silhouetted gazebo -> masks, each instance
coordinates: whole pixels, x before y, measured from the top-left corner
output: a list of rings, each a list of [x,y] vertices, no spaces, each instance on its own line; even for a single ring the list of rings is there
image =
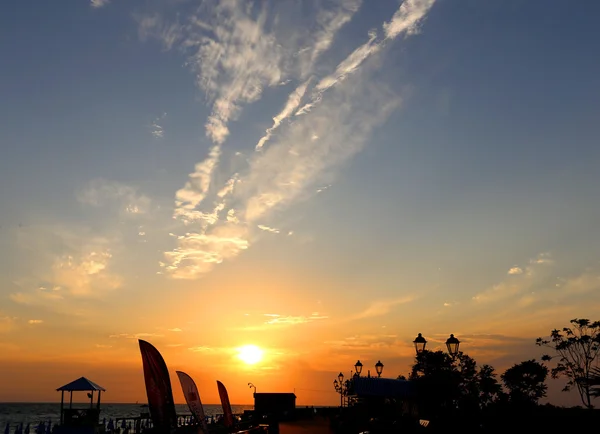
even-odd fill
[[[56,389],[61,392],[60,424],[64,426],[96,426],[99,422],[99,418],[101,397],[101,393],[106,391],[104,388],[84,377],[82,377]],[[72,409],[73,392],[87,392],[90,399],[90,409]],[[70,393],[68,410],[64,408],[64,397],[65,391]],[[97,404],[94,410],[94,392],[97,392]]]

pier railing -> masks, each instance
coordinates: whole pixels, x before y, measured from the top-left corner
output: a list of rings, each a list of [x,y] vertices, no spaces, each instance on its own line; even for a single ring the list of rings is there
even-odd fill
[[[118,434],[141,434],[145,430],[153,427],[152,421],[148,414],[134,417],[120,417],[107,419],[105,418],[99,422],[99,426],[107,433]],[[4,434],[52,434],[59,424],[49,421],[43,421],[36,425],[28,423],[27,424],[19,423],[14,424],[8,423],[4,429]],[[178,414],[177,419],[178,427],[190,426],[197,424],[195,417],[191,414]],[[205,417],[208,427],[218,425],[223,419],[223,414],[216,414]],[[241,414],[234,414],[234,419],[241,420]]]

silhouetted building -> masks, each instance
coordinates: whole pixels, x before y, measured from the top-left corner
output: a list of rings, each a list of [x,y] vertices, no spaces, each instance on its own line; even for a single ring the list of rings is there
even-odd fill
[[[293,393],[254,393],[254,404],[255,412],[262,415],[285,416],[290,416],[294,413],[296,406],[296,395]]]

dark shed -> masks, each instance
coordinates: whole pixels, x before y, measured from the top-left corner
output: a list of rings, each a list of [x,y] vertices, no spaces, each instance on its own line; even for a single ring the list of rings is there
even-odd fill
[[[255,412],[264,415],[270,414],[273,415],[288,415],[294,412],[296,405],[296,395],[293,393],[254,393],[254,402]]]

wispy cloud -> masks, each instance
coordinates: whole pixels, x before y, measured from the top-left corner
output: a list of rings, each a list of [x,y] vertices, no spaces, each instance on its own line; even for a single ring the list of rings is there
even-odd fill
[[[188,348],[189,351],[196,352],[203,352],[212,351],[213,349],[209,347],[205,346],[196,346]]]
[[[279,234],[280,232],[280,230],[264,225],[257,225],[258,228],[263,231]]]
[[[196,164],[194,172],[189,175],[189,179],[186,183],[184,187],[176,192],[175,210],[174,217],[180,217],[187,223],[197,220],[199,215],[196,209],[208,194],[211,183],[213,171],[218,163],[221,152],[220,145],[214,145],[211,149],[207,158],[203,161]]]
[[[163,138],[164,136],[164,129],[160,124],[165,117],[166,117],[166,113],[163,113],[162,115],[153,120],[150,126],[150,132],[152,136],[158,139]]]
[[[331,9],[323,9],[318,12],[316,17],[316,21],[319,25],[317,29],[313,33],[314,37],[311,41],[311,45],[297,54],[301,57],[306,57],[300,67],[301,77],[305,76],[311,73],[315,63],[320,56],[330,48],[337,33],[344,25],[350,21],[361,5],[361,0],[338,0]]]
[[[164,253],[166,262],[160,264],[175,278],[184,279],[194,278],[209,271],[216,265],[222,262],[227,258],[235,257],[242,251],[249,247],[246,228],[233,225],[225,225],[214,229],[211,234],[197,233],[188,233],[178,238],[178,247],[172,251]]]
[[[95,347],[101,349],[105,349],[112,348],[112,345],[100,344],[96,344]]]
[[[132,215],[139,214],[144,214],[150,210],[151,200],[145,195],[138,192],[138,189],[132,186],[115,181],[98,178],[89,182],[88,185],[77,193],[77,198],[80,203],[93,206],[98,207],[114,204],[118,205],[121,212]]]
[[[255,148],[256,150],[260,150],[271,137],[272,133],[281,125],[282,121],[291,116],[298,107],[299,106],[306,91],[309,81],[306,81],[295,89],[295,91],[290,94],[286,103],[281,112],[273,118],[273,125],[266,130],[266,134],[261,138]]]
[[[394,299],[374,301],[369,307],[352,318],[356,319],[360,319],[381,316],[383,316],[389,313],[396,307],[400,305],[409,303],[415,300],[415,296],[406,296]]]
[[[354,335],[342,339],[329,341],[324,342],[334,350],[351,351],[360,351],[364,353],[383,351],[392,348],[398,349],[399,347],[406,346],[395,334],[366,334],[362,335]]]
[[[541,286],[545,285],[547,281],[548,266],[555,264],[548,252],[540,254],[529,260],[527,266],[523,267],[515,266],[509,269],[508,273],[511,277],[511,279],[500,282],[472,297],[475,302],[482,303],[495,301],[534,291]]]
[[[13,293],[9,295],[9,299],[16,303],[26,305],[46,305],[53,301],[61,300],[65,297],[59,292],[55,293],[47,292],[38,288],[39,289],[28,290],[28,288],[24,288],[24,291]]]
[[[105,6],[109,4],[111,0],[90,0],[90,6],[94,8],[100,8]]]
[[[305,105],[297,111],[296,115],[301,115],[306,113],[314,107],[314,105],[321,101],[324,92],[334,86],[346,79],[350,74],[354,73],[367,58],[378,51],[381,46],[377,39],[377,32],[370,32],[368,41],[354,50],[351,54],[338,65],[335,72],[321,79],[317,84],[314,91],[311,102]]]
[[[302,324],[316,321],[328,319],[330,317],[317,314],[313,314],[309,316],[284,316],[269,314],[264,315],[272,318],[268,320],[264,324],[275,325],[286,325],[286,326]]]
[[[541,264],[550,265],[554,263],[550,253],[548,252],[543,252],[545,253],[541,253],[535,258],[530,260],[530,264]]]
[[[98,297],[121,286],[122,278],[111,270],[112,252],[119,244],[118,239],[92,235],[87,230],[77,227],[47,226],[30,226],[20,233],[19,247],[25,251],[34,252],[31,256],[32,265],[27,275],[12,282],[21,289],[9,296],[15,303],[34,305],[53,305],[57,307],[71,297]]]
[[[127,333],[121,333],[117,334],[109,335],[109,338],[113,338],[120,339],[120,338],[127,339],[136,339],[152,337],[164,337],[164,335],[163,334],[151,333],[137,333],[133,334]]]
[[[242,105],[256,101],[260,98],[264,87],[277,85],[283,78],[282,64],[282,51],[273,33],[267,29],[267,10],[265,6],[255,8],[248,3],[235,1],[219,1],[212,5],[213,14],[219,18],[209,23],[204,22],[211,30],[212,37],[205,32],[201,34],[189,34],[185,41],[186,47],[195,51],[189,63],[198,74],[197,83],[214,101],[211,114],[206,124],[206,135],[216,144],[222,144],[229,134],[228,122],[238,116]]]
[[[408,36],[413,35],[419,32],[419,26],[422,21],[435,2],[435,0],[405,0],[393,16],[390,22],[385,23],[383,27],[387,38],[392,39],[403,33]]]
[[[384,38],[379,37],[376,31],[369,32],[367,41],[354,50],[329,74],[320,79],[307,79],[307,73],[323,51],[330,47],[335,33],[358,9],[360,1],[338,0],[329,12],[318,12],[320,33],[300,40],[306,45],[297,45],[298,39],[286,37],[284,32],[279,32],[267,6],[255,8],[240,1],[222,1],[175,29],[174,41],[190,56],[188,64],[196,72],[198,86],[205,91],[211,102],[211,113],[206,124],[206,133],[213,143],[207,159],[198,164],[183,188],[176,192],[175,216],[188,225],[199,225],[177,238],[177,248],[165,253],[164,269],[174,278],[197,278],[224,260],[232,258],[248,248],[251,240],[268,227],[257,223],[266,217],[314,194],[319,184],[328,183],[338,167],[363,148],[371,132],[401,104],[401,96],[389,90],[384,83],[371,80],[371,74],[381,66],[366,61],[375,54],[383,52],[384,43],[403,34],[412,34],[433,3],[420,0],[407,0],[383,28]],[[236,119],[244,106],[260,99],[265,88],[278,85],[290,79],[299,81],[254,149],[258,149],[245,162],[245,168],[227,177],[225,185],[217,184],[215,174],[221,159],[222,145],[229,134],[228,122]],[[158,37],[166,38],[165,24],[159,24]],[[298,109],[308,94],[308,102]]]
[[[169,332],[180,332],[184,331],[180,328],[176,328],[178,327],[174,328],[168,329]]]
[[[43,323],[45,321],[38,319],[30,319],[29,321],[28,319],[28,324],[33,325],[35,325]]]
[[[71,255],[67,255],[57,258],[53,266],[53,281],[57,284],[67,289],[71,294],[78,295],[90,295],[94,293],[94,287],[100,286],[106,289],[118,289],[121,285],[121,279],[117,276],[107,272],[107,267],[112,256],[109,250],[105,248],[101,250],[96,250],[90,251],[78,257]]]

